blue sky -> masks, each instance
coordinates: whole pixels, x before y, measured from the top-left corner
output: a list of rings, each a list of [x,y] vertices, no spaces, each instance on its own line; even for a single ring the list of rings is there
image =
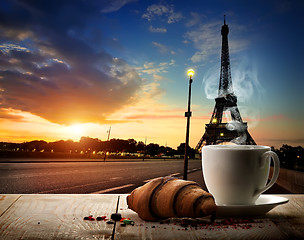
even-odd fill
[[[183,116],[187,106],[188,80],[186,73],[188,68],[195,68],[192,97],[193,116],[191,120],[190,145],[194,147],[204,132],[204,125],[209,122],[217,94],[220,73],[221,29],[224,13],[230,30],[229,43],[233,89],[238,98],[238,105],[244,121],[248,122],[249,131],[258,144],[280,146],[284,143],[304,146],[303,75],[303,11],[304,1],[171,1],[118,0],[110,1],[77,1],[5,1],[0,7],[0,126],[1,130],[0,141],[23,141],[33,139],[57,140],[62,139],[78,139],[83,135],[105,139],[107,129],[112,126],[112,138],[134,138],[139,141],[154,142],[174,148],[184,141],[186,120]]]

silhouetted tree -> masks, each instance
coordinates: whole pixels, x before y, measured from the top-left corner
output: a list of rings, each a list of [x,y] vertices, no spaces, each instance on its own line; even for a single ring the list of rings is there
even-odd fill
[[[42,140],[33,140],[35,141],[25,142],[20,145],[20,147],[26,151],[42,151],[40,150],[44,149],[47,144],[47,142]]]
[[[137,152],[136,148],[137,142],[136,140],[132,139],[128,139],[128,147],[127,152],[133,153]]]
[[[79,152],[87,153],[103,151],[116,152],[126,152],[133,153],[140,152],[152,156],[159,156],[163,155],[167,156],[180,155],[184,155],[185,143],[181,143],[176,150],[169,147],[159,146],[158,144],[152,143],[146,145],[141,141],[137,142],[136,140],[132,139],[125,140],[121,139],[112,139],[109,141],[102,141],[97,138],[83,137],[77,142],[70,140],[66,141],[62,140],[48,143],[42,140],[37,140],[21,143],[16,143],[0,142],[0,151],[36,151],[70,153],[81,153]],[[272,148],[279,156],[281,167],[286,168],[304,171],[304,148],[300,146],[294,147],[284,144],[278,149]],[[189,146],[189,157],[192,158],[195,156],[195,150]]]
[[[185,143],[181,143],[177,148],[177,153],[180,155],[184,155],[185,153]],[[195,149],[191,148],[188,144],[188,154],[189,158],[194,158],[195,156]]]
[[[295,147],[290,146],[284,143],[280,149],[274,149],[272,146],[273,152],[274,150],[277,154],[280,160],[280,163],[281,167],[291,169],[302,170],[303,172],[304,168],[304,161],[303,163],[304,157],[304,150],[301,146]]]
[[[148,155],[153,156],[157,155],[158,153],[159,146],[158,144],[150,143],[150,144],[146,146],[146,151]]]
[[[82,137],[81,138],[79,142],[79,145],[82,151],[84,151],[88,153],[93,152],[91,151],[96,151],[100,150],[101,139],[100,141],[98,138]]]
[[[137,152],[144,152],[145,150],[146,145],[141,141],[140,140],[137,144],[136,148],[137,150]]]

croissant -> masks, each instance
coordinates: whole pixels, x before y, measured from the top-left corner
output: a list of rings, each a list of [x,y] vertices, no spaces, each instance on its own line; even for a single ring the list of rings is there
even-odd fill
[[[207,216],[215,212],[217,208],[214,199],[212,195],[201,188],[198,183],[191,181],[187,181],[171,177],[160,177],[149,182],[144,185],[133,190],[130,195],[127,196],[127,203],[129,208],[138,213],[139,217],[144,220],[151,221],[174,217],[186,217],[193,218]]]

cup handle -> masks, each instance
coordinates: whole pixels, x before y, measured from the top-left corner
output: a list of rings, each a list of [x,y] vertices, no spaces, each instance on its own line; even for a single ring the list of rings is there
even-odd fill
[[[255,191],[254,196],[255,196],[262,193],[267,190],[271,187],[273,186],[277,179],[279,175],[280,165],[279,159],[276,153],[272,151],[268,151],[264,153],[261,158],[261,164],[264,164],[264,161],[268,158],[270,157],[273,160],[274,164],[274,169],[271,180],[270,181],[266,186],[262,188]]]

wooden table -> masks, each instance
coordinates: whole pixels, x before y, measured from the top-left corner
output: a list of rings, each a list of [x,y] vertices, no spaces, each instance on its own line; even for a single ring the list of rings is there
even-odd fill
[[[217,219],[214,225],[209,225],[206,221],[209,219],[201,219],[198,224],[191,226],[181,226],[181,219],[172,219],[170,223],[152,222],[146,222],[140,219],[136,213],[127,208],[126,199],[127,195],[123,194],[39,194],[27,195],[10,194],[6,195],[0,195],[0,239],[91,239],[207,239],[304,239],[304,195],[278,195],[288,198],[289,202],[283,205],[279,205],[265,215],[258,218],[248,219],[248,224],[242,219],[239,223],[231,224],[231,221],[240,221],[236,219],[229,220],[230,224],[224,224],[224,219]],[[120,222],[109,224],[105,221],[92,221],[84,220],[85,216],[93,215],[93,217],[106,216],[110,219],[111,214],[117,212],[121,213],[122,217],[129,217],[135,222],[134,226],[130,225],[122,226]]]

